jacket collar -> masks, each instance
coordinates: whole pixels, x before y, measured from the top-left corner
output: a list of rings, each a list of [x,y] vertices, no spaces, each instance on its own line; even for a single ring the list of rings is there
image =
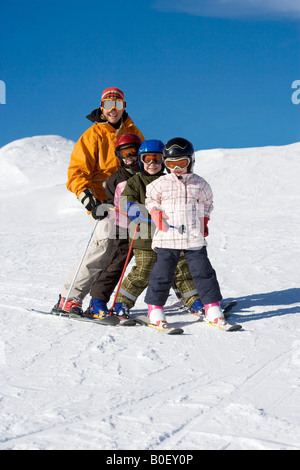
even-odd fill
[[[168,176],[169,178],[179,182],[181,181],[182,182],[185,180],[191,179],[189,178],[194,174],[192,173],[187,173],[179,177],[178,177],[173,173],[168,173]]]
[[[157,177],[165,175],[164,171],[162,170],[154,175],[152,175],[146,171],[145,170],[145,169],[140,173],[146,176],[153,176]]]
[[[95,122],[97,122],[101,124],[105,124],[109,122],[101,117],[101,114],[102,116],[101,110],[102,109],[98,108],[94,110],[91,113],[86,116],[87,119],[94,123]],[[125,122],[129,117],[128,113],[125,111],[124,110],[123,117],[123,122]]]

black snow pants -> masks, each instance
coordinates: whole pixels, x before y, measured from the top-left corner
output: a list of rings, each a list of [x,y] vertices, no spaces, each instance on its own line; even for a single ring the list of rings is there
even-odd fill
[[[120,279],[122,272],[129,250],[129,246],[128,239],[115,239],[112,248],[113,252],[110,264],[106,269],[102,270],[93,285],[91,289],[90,294],[92,298],[96,298],[104,301],[109,302],[111,296]],[[129,261],[133,257],[132,252]]]
[[[157,255],[157,260],[152,271],[148,287],[145,298],[145,303],[153,305],[164,306],[167,300],[174,278],[174,274],[181,251],[183,251],[189,266],[190,272],[199,296],[203,304],[213,303],[220,301],[222,297],[217,279],[216,274],[208,258],[206,247],[196,250],[183,250],[159,248],[156,249]]]

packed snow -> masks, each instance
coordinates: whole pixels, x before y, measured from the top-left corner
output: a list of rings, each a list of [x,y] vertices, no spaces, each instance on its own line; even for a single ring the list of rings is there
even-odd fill
[[[83,252],[90,236],[91,227],[83,207],[65,187],[67,168],[74,143],[59,136],[38,136],[15,141],[0,149],[1,246],[0,301],[0,449],[27,450],[78,449],[174,451],[187,450],[300,450],[300,399],[299,388],[300,366],[300,287],[299,283],[300,247],[299,179],[300,161],[300,142],[287,146],[240,149],[219,149],[197,152],[195,170],[210,183],[214,192],[214,210],[209,224],[208,253],[217,273],[225,302],[234,299],[238,302],[229,321],[241,323],[243,329],[237,332],[227,333],[195,321],[195,317],[169,306],[176,301],[174,291],[170,292],[167,311],[169,324],[184,328],[183,336],[170,336],[145,327],[107,327],[29,312],[32,307],[48,310],[56,303],[61,286],[70,270]],[[138,300],[133,315],[146,311],[143,295]]]

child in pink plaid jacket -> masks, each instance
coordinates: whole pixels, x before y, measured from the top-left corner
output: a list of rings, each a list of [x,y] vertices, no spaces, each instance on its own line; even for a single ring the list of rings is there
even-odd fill
[[[205,239],[208,233],[207,225],[213,206],[213,195],[210,185],[201,177],[193,173],[195,159],[194,146],[184,138],[173,138],[165,145],[163,153],[164,163],[168,174],[159,178],[147,186],[145,205],[157,228],[153,238],[152,247],[157,253],[157,261],[153,269],[144,302],[148,303],[148,314],[150,322],[159,326],[167,327],[164,308],[174,277],[174,273],[180,254],[183,252],[188,262],[191,274],[199,295],[205,307],[206,320],[220,325],[226,323],[220,304],[222,297],[215,272],[208,258],[206,247],[207,243]]]

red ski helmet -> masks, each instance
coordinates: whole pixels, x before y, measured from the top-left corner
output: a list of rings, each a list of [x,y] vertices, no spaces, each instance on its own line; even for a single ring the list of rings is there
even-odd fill
[[[125,165],[122,157],[120,153],[120,148],[123,146],[132,147],[136,147],[137,151],[139,149],[142,143],[142,142],[141,138],[137,135],[133,133],[127,133],[122,135],[121,135],[116,142],[115,147],[115,154],[117,157],[122,167],[129,168],[130,168],[134,171],[139,171],[139,165],[138,161],[137,161],[130,165]]]
[[[139,136],[133,133],[128,133],[121,135],[116,142],[115,146],[116,152],[118,151],[120,146],[123,145],[127,144],[131,144],[135,145],[139,148],[142,143],[142,141]]]

